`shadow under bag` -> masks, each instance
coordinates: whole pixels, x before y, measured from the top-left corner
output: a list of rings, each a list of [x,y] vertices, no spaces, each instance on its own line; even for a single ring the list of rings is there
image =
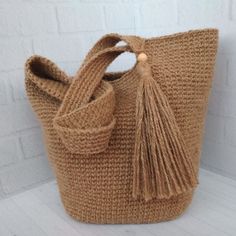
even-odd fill
[[[218,31],[214,29],[204,29],[166,36],[147,39],[135,36],[123,36],[116,34],[108,34],[101,38],[89,52],[79,70],[72,79],[48,59],[35,55],[28,59],[25,66],[25,81],[27,93],[32,106],[42,125],[49,158],[52,164],[57,180],[62,201],[67,212],[73,217],[84,222],[95,223],[149,223],[173,219],[180,215],[187,208],[191,201],[194,189],[198,183],[197,179],[204,121],[209,93],[211,86],[218,41]],[[107,68],[115,58],[125,52],[135,53],[137,60],[135,64],[129,71],[114,73],[106,73]],[[125,42],[125,46],[116,46],[121,41]]]

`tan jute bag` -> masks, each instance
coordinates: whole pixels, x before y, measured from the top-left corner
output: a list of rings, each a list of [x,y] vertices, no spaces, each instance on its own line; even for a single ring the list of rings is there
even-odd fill
[[[27,95],[42,125],[49,158],[52,164],[57,180],[62,201],[67,212],[73,217],[81,221],[93,223],[148,223],[174,219],[182,213],[190,203],[197,181],[204,120],[212,78],[217,48],[218,34],[217,29],[204,29],[175,34],[168,36],[145,39],[137,36],[123,36],[116,34],[109,34],[100,39],[89,52],[79,70],[73,78],[69,76],[48,59],[35,55],[28,59],[25,66],[26,84]],[[135,53],[137,61],[129,71],[114,73],[106,73],[106,69],[114,59],[124,52]],[[116,44],[123,40],[126,44],[120,47]]]

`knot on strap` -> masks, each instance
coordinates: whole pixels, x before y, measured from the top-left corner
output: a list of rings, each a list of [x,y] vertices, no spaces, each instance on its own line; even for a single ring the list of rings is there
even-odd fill
[[[93,96],[90,102],[82,105],[78,108],[73,109],[63,114],[58,113],[54,119],[53,124],[59,135],[64,144],[70,152],[74,153],[83,154],[93,154],[103,152],[107,148],[112,131],[115,125],[115,119],[113,116],[115,105],[115,98],[114,91],[112,85],[105,81],[101,81],[100,85],[98,87],[95,91]]]

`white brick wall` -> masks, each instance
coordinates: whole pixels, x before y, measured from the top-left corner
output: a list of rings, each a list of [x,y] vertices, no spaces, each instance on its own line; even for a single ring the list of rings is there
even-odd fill
[[[59,26],[59,32],[63,33],[67,33],[71,32],[73,33],[83,31],[92,31],[103,30],[104,28],[104,24],[103,9],[102,5],[98,4],[82,4],[78,2],[74,1],[74,3],[72,4],[61,5],[56,8]],[[88,13],[90,14],[88,18]]]
[[[125,34],[138,34],[144,36],[154,36],[197,28],[210,27],[216,27],[220,29],[220,44],[212,95],[210,101],[207,119],[204,146],[202,156],[202,166],[232,177],[236,179],[236,31],[236,0],[149,0],[145,1],[137,0],[44,0],[40,1],[32,0],[0,0],[0,147],[0,197],[7,195],[42,182],[52,178],[52,173],[48,165],[43,145],[39,124],[32,111],[25,95],[23,66],[27,57],[34,53],[49,57],[70,74],[74,74],[88,49],[103,34],[114,31]],[[131,66],[134,61],[134,57],[130,56],[119,60],[118,65],[113,65],[113,69]]]

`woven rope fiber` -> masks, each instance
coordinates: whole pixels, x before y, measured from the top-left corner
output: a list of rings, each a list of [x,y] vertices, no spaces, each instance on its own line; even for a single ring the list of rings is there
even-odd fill
[[[28,98],[42,125],[48,156],[54,170],[63,204],[67,212],[73,217],[83,222],[96,223],[150,223],[173,219],[182,214],[191,201],[194,190],[197,185],[197,180],[204,122],[209,93],[211,86],[218,41],[218,31],[214,29],[202,29],[166,36],[146,39],[135,36],[123,36],[116,34],[108,34],[101,38],[88,53],[81,67],[73,78],[69,76],[48,59],[35,55],[29,58],[25,65],[25,81]],[[136,64],[128,71],[115,73],[106,73],[107,68],[115,58],[125,52],[135,53],[137,60]],[[121,46],[115,45],[120,41],[124,41],[127,45]]]

